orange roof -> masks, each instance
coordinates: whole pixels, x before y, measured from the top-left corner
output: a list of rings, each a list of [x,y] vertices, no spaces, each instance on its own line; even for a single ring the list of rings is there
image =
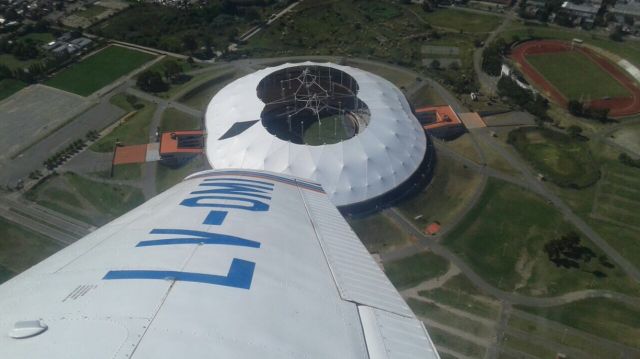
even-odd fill
[[[449,105],[444,105],[442,106],[432,106],[428,107],[420,108],[416,110],[416,114],[427,113],[435,113],[436,117],[435,119],[436,121],[423,126],[426,130],[448,126],[458,126],[462,124],[462,123],[456,112]]]
[[[203,147],[179,147],[179,141],[178,141],[180,137],[197,136],[203,136],[205,131],[174,131],[172,132],[168,132],[162,133],[160,144],[160,154],[181,153],[203,153]]]
[[[441,227],[439,223],[435,222],[430,224],[425,228],[425,233],[430,234],[428,235],[433,235],[439,232]]]
[[[139,163],[144,163],[146,159],[147,147],[146,143],[145,145],[119,146],[115,147],[115,152],[113,162],[114,165],[124,164]]]

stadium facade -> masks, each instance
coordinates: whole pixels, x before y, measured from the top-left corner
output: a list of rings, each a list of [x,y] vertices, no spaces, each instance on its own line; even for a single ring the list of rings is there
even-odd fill
[[[207,132],[207,156],[213,168],[264,170],[291,175],[319,182],[336,206],[353,206],[382,198],[410,180],[417,170],[423,167],[432,150],[423,129],[402,92],[390,82],[378,76],[356,68],[328,63],[305,62],[293,64],[289,63],[257,71],[234,81],[218,92],[209,103],[205,117]]]

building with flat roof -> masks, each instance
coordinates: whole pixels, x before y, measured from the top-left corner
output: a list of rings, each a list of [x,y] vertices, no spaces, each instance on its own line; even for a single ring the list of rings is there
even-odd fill
[[[442,139],[452,139],[459,136],[465,132],[465,128],[460,118],[450,105],[442,105],[440,106],[433,106],[420,108],[415,110],[416,117],[425,130],[435,137]]]
[[[159,151],[161,164],[162,163],[169,166],[178,166],[184,163],[198,154],[204,152],[204,131],[174,131],[161,133]]]

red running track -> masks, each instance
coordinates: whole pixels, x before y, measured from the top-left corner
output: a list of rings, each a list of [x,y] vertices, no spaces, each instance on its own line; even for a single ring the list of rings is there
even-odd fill
[[[537,40],[523,43],[512,50],[511,57],[515,61],[520,65],[520,69],[530,82],[554,102],[566,107],[568,99],[526,60],[527,56],[531,55],[569,51],[575,51],[579,52],[594,62],[623,86],[632,95],[627,97],[618,97],[605,100],[594,100],[587,103],[586,106],[599,109],[606,108],[610,109],[609,116],[614,117],[624,117],[640,113],[640,90],[633,79],[629,78],[623,70],[606,58],[590,49],[577,45],[572,48],[571,43],[557,40]]]

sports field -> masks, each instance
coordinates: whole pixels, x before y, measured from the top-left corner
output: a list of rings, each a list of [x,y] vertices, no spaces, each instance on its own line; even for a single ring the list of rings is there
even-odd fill
[[[53,78],[45,82],[45,84],[57,88],[84,96],[87,96],[139,67],[145,63],[153,59],[154,55],[117,46],[110,46],[56,74]]]
[[[424,13],[424,17],[432,26],[451,30],[467,32],[479,32],[477,33],[489,32],[496,28],[502,21],[502,18],[494,15],[475,13],[471,14],[466,11],[451,9],[437,9],[439,10],[428,13]]]
[[[308,128],[304,131],[304,143],[311,145],[331,144],[340,142],[351,137],[347,132],[343,123],[341,116],[337,115],[335,116],[328,117],[315,122]]]
[[[587,101],[607,97],[625,97],[631,95],[626,89],[599,66],[581,53],[574,51],[564,51],[551,53],[527,55],[526,60],[549,81],[568,99]]]
[[[561,187],[578,188],[583,188],[591,186],[599,180],[601,175],[599,167],[592,154],[586,141],[573,138],[565,134],[548,129],[528,127],[514,130],[509,133],[508,142],[540,173],[544,175],[546,179]]]

